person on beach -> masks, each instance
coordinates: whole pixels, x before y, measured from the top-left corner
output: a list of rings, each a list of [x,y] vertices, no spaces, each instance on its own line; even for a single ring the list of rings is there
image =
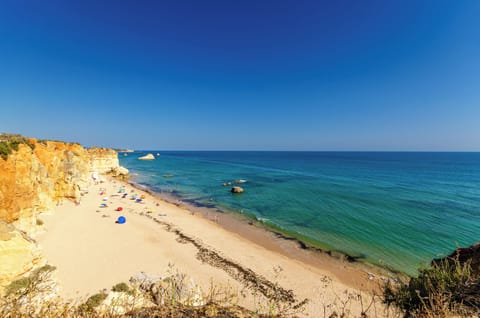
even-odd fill
[[[98,174],[96,171],[92,173],[92,178],[96,186],[98,183]]]

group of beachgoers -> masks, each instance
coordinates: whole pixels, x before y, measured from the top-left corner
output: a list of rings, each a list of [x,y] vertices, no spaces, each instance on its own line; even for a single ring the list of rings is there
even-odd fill
[[[99,194],[102,198],[102,203],[100,203],[99,208],[107,208],[109,207],[108,203],[109,199],[106,188],[103,187],[99,189]],[[133,190],[131,190],[130,195],[129,199],[134,201],[136,203],[141,204],[145,204],[145,198],[146,200],[145,194],[139,195]],[[129,195],[126,191],[125,186],[121,185],[116,193],[111,195],[111,197],[119,197],[122,199],[126,199]],[[123,215],[119,215],[115,222],[118,224],[122,224],[126,223],[126,217]],[[114,210],[117,212],[122,212],[124,207],[119,206]],[[154,212],[150,209],[149,210],[150,212]]]

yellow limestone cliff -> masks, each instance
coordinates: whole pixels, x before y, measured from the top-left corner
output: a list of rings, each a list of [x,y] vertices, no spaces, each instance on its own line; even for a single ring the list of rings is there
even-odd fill
[[[86,149],[78,144],[49,141],[38,142],[34,139],[28,139],[31,145],[23,144],[18,145],[18,150],[11,153],[6,160],[0,157],[0,287],[5,285],[14,279],[31,270],[37,263],[41,262],[41,256],[35,242],[31,237],[38,227],[37,222],[37,217],[39,213],[53,210],[58,201],[66,198],[74,200],[80,198],[82,190],[92,181],[92,172],[104,173],[111,171],[126,171],[120,167],[117,152],[111,149],[99,148]]]

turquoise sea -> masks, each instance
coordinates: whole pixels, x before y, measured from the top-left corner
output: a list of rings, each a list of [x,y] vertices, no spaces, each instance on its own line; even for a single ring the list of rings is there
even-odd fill
[[[458,246],[467,246],[480,240],[480,153],[400,152],[252,152],[142,151],[119,156],[121,165],[127,167],[134,176],[134,182],[148,186],[153,191],[168,192],[186,202],[215,208],[222,211],[243,213],[311,245],[348,254],[368,262],[415,275],[417,267],[428,263],[432,258],[448,253]],[[245,189],[245,193],[233,195],[222,183],[243,178],[247,183],[239,184]],[[136,158],[149,152],[162,154],[154,161],[141,161]]]

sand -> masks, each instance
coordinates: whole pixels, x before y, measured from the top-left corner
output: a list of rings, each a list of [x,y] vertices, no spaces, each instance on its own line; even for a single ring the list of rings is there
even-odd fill
[[[228,286],[239,292],[243,290],[246,297],[239,297],[239,303],[251,309],[258,309],[261,297],[253,296],[260,292],[248,287],[250,279],[255,279],[265,286],[272,282],[278,283],[284,291],[292,290],[296,300],[311,299],[305,310],[310,317],[323,317],[326,304],[336,303],[337,308],[351,294],[360,293],[367,296],[378,280],[369,278],[365,271],[340,260],[329,258],[312,256],[310,251],[303,251],[291,243],[283,246],[281,241],[276,244],[271,233],[234,221],[221,215],[219,220],[214,216],[210,219],[181,206],[175,205],[121,182],[106,177],[105,182],[96,185],[92,184],[78,205],[66,200],[52,213],[41,215],[46,231],[37,238],[49,264],[57,267],[56,275],[62,295],[68,298],[79,298],[96,293],[100,290],[128,280],[132,276],[142,271],[152,275],[166,276],[173,271],[185,273],[204,290],[208,290],[211,283],[221,286]],[[362,305],[356,300],[351,300],[348,305],[352,311],[359,313]],[[137,203],[129,198],[132,191],[145,197],[144,203]],[[126,216],[126,224],[116,224],[115,220],[121,215]],[[128,198],[122,198],[118,190],[122,184],[125,188]],[[108,208],[100,208],[100,203],[108,203]],[[106,194],[100,196],[101,188],[106,188]],[[123,212],[114,211],[118,207],[123,207]],[[102,201],[103,197],[108,197],[108,201]],[[204,253],[199,255],[200,248]]]

